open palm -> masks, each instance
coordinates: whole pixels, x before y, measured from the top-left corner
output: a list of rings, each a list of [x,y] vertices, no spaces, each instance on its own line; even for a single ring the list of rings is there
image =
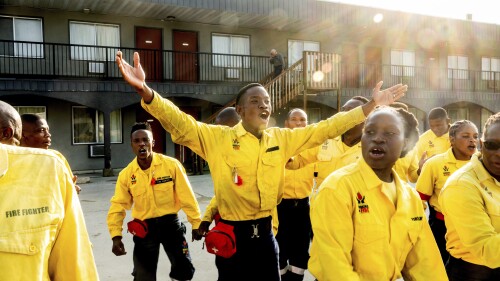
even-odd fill
[[[134,51],[134,65],[133,67],[124,60],[122,56],[122,52],[118,51],[116,55],[116,62],[124,79],[133,87],[138,91],[142,90],[145,79],[146,78],[145,73],[140,63],[140,58],[138,53]]]

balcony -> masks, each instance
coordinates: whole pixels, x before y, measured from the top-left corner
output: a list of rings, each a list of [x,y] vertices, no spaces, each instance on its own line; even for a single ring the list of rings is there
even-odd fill
[[[399,83],[407,84],[410,89],[426,91],[467,92],[479,92],[500,93],[500,72],[489,71],[467,70],[439,68],[398,66],[390,65],[356,64],[343,64],[341,67],[341,82],[342,88],[372,88],[378,81],[383,80],[385,85],[393,85]]]
[[[240,84],[261,81],[273,72],[267,56],[234,55],[198,52],[194,53],[165,50],[153,50],[125,48],[45,43],[0,40],[0,77],[5,78],[28,79],[79,79],[103,81],[121,79],[120,73],[114,62],[116,51],[121,50],[124,54],[124,58],[132,64],[134,50],[141,54],[141,61],[149,81],[168,83],[226,83]],[[330,63],[328,68],[339,74],[340,88],[371,89],[378,81],[383,80],[386,86],[401,83],[407,84],[409,88],[422,91],[467,92],[500,93],[500,72],[473,70],[463,70],[443,68],[413,67],[389,65]],[[312,55],[307,57],[306,66],[310,64],[319,70],[323,69],[322,56]],[[318,91],[327,90],[331,85],[325,88],[322,81],[304,85],[305,88]],[[310,78],[303,81],[312,81]]]
[[[76,78],[80,79],[111,80],[121,78],[120,73],[115,63],[115,55],[118,50],[122,51],[124,57],[129,63],[133,63],[133,52],[140,52],[141,61],[149,81],[162,82],[201,83],[221,82],[232,83],[247,83],[261,80],[272,72],[272,67],[267,56],[233,55],[197,52],[197,53],[180,52],[168,50],[153,50],[111,47],[28,42],[0,40],[0,76],[4,78],[41,79],[47,78],[72,79]]]

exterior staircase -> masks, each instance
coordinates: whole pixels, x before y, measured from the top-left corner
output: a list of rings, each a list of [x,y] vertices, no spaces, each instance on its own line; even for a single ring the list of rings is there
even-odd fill
[[[274,112],[288,104],[289,102],[302,95],[307,95],[307,92],[316,92],[332,90],[340,88],[340,64],[341,58],[338,54],[304,51],[302,58],[286,69],[281,74],[272,79],[272,73],[268,75],[260,82],[268,92],[271,100],[271,105]],[[213,123],[220,111],[226,107],[235,106],[236,98],[226,104],[218,111],[213,114],[204,121],[206,123]]]

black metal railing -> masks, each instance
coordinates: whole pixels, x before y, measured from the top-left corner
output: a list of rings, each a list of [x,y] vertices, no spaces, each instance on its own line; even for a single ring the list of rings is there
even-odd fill
[[[138,51],[141,56],[141,62],[147,75],[147,79],[155,81],[198,82],[252,82],[259,81],[273,71],[268,57],[262,56],[238,55],[221,54],[197,52],[196,53],[167,50],[154,50],[96,46],[60,44],[54,43],[41,43],[0,40],[0,76],[5,77],[25,78],[30,77],[59,77],[95,79],[111,79],[120,77],[119,71],[115,64],[115,55],[118,50],[122,50],[124,58],[132,64],[133,58],[133,52]]]
[[[141,56],[141,63],[145,70],[148,80],[162,82],[167,81],[193,83],[204,82],[231,82],[244,83],[260,81],[274,70],[267,56],[234,55],[198,52],[194,53],[168,50],[154,50],[112,47],[29,42],[0,40],[0,78],[12,77],[17,78],[78,78],[103,80],[120,78],[120,73],[114,62],[116,51],[121,50],[126,60],[132,63],[133,59],[133,52],[138,51]],[[341,63],[340,67],[330,66],[340,72],[340,88],[372,88],[378,81],[383,80],[387,86],[399,83],[406,84],[412,89],[439,91],[489,92],[500,92],[500,72],[438,68],[367,64],[353,64]]]
[[[500,92],[500,72],[471,70],[465,70],[442,68],[418,67],[384,65],[362,64],[343,64],[341,67],[341,82],[342,88],[371,88],[379,81],[383,80],[385,85],[391,85],[399,83],[407,84],[412,89],[416,89],[438,91],[488,92]]]

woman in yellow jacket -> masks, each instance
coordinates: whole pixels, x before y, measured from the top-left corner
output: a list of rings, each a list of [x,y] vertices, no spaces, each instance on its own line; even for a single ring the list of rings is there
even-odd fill
[[[383,107],[372,112],[366,119],[361,141],[362,159],[333,173],[323,182],[311,212],[311,218],[314,236],[308,270],[320,281],[337,280],[395,280],[402,277],[406,280],[448,280],[435,242],[425,216],[421,201],[416,191],[406,185],[392,168],[397,160],[411,150],[418,137],[418,123],[413,115],[402,109]]]
[[[441,192],[439,199],[439,204],[444,215],[447,230],[446,237],[447,249],[451,256],[445,268],[451,281],[487,281],[500,280],[500,113],[496,113],[487,120],[483,132],[483,137],[481,141],[482,153],[474,155],[469,163],[450,176]]]
[[[423,201],[428,201],[432,210],[429,219],[429,223],[442,257],[443,263],[447,262],[449,255],[446,249],[446,242],[445,238],[446,230],[444,219],[441,209],[438,202],[439,194],[447,179],[460,168],[469,162],[476,149],[478,142],[478,130],[475,124],[467,120],[461,120],[452,124],[449,130],[449,136],[451,147],[446,152],[436,155],[425,162],[420,175],[416,184],[416,189]]]

